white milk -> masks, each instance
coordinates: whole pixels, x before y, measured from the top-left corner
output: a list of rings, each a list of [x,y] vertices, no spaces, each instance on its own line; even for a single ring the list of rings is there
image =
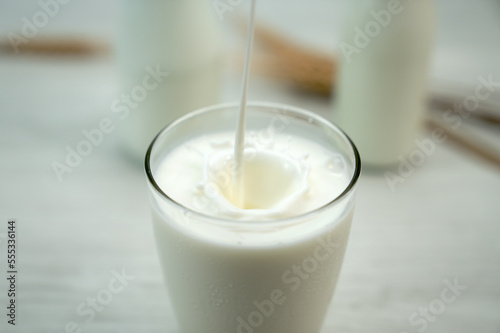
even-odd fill
[[[308,217],[299,223],[268,222],[269,220],[292,218],[315,210],[329,203],[345,190],[351,179],[346,162],[341,155],[324,148],[319,144],[297,136],[276,135],[271,143],[261,146],[256,132],[248,133],[245,147],[244,210],[231,203],[231,175],[234,146],[234,133],[225,132],[200,136],[186,142],[169,152],[153,172],[157,184],[171,199],[185,207],[215,217],[214,221],[178,211],[178,207],[159,203],[154,213],[155,234],[169,292],[180,322],[183,333],[260,332],[312,333],[319,331],[333,292],[342,262],[352,218],[352,200],[341,202],[337,207]],[[222,227],[216,223],[231,219],[232,226]]]
[[[233,174],[232,178],[233,182],[231,190],[232,192],[232,201],[241,206],[244,200],[244,189],[243,178],[245,173],[243,160],[244,155],[246,120],[246,112],[247,96],[251,57],[253,47],[255,14],[256,0],[251,0],[251,6],[249,18],[247,41],[244,67],[243,74],[243,81],[241,90],[240,107],[238,115],[238,119],[235,136],[234,154],[233,161]]]

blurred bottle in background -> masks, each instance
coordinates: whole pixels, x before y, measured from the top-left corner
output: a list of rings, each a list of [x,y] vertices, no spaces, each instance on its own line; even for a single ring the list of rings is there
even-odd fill
[[[345,32],[340,47],[340,74],[336,96],[336,110],[332,119],[341,126],[354,141],[360,152],[364,165],[371,167],[387,166],[398,162],[398,157],[407,155],[411,150],[418,135],[425,115],[429,68],[435,32],[436,13],[433,0],[364,0],[355,2],[353,11],[348,18]]]
[[[120,99],[112,105],[112,109],[122,121],[119,128],[121,141],[130,155],[136,159],[142,160],[151,141],[161,128],[186,113],[201,107],[220,102],[222,55],[222,36],[208,1],[202,0],[121,0],[118,32],[116,47]]]

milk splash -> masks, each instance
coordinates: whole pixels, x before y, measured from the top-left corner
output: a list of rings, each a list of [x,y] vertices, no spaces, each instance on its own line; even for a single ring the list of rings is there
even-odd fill
[[[289,150],[289,140],[278,143],[274,140],[264,147],[260,146],[256,135],[250,132],[245,144],[242,159],[245,171],[241,179],[243,201],[237,201],[232,188],[234,176],[234,148],[230,140],[219,141],[214,139],[210,143],[212,152],[203,154],[202,179],[196,188],[195,195],[206,200],[198,200],[198,202],[206,202],[208,210],[214,215],[241,220],[266,220],[286,217],[290,215],[293,210],[301,207],[301,203],[308,196],[309,187],[310,166],[308,162],[309,155],[296,156]]]

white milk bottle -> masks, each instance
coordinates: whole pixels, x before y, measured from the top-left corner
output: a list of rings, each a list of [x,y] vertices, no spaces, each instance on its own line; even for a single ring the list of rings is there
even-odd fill
[[[142,159],[149,144],[157,132],[167,124],[188,112],[201,107],[219,102],[221,81],[222,47],[220,28],[209,2],[202,0],[122,0],[118,36],[116,44],[117,50],[118,76],[120,83],[119,98],[112,104],[112,111],[121,119],[118,125],[121,140],[128,152],[136,159]]]
[[[363,157],[363,163],[369,166],[381,167],[396,163],[399,157],[410,153],[422,125],[425,112],[425,100],[427,89],[428,72],[435,27],[435,15],[434,0],[366,0],[355,2],[355,9],[348,18],[344,37],[339,45],[341,66],[338,88],[336,95],[336,109],[333,115],[333,120],[349,133]]]

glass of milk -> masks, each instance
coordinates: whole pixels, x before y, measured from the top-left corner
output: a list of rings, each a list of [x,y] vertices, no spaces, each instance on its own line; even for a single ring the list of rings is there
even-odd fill
[[[360,174],[360,159],[357,150],[345,133],[328,121],[314,113],[287,105],[264,103],[249,103],[247,107],[243,175],[243,204],[237,205],[232,202],[234,135],[239,105],[223,104],[197,110],[170,124],[157,135],[147,151],[145,165],[152,207],[154,234],[168,290],[182,333],[243,333],[262,332],[313,333],[319,331],[331,299],[342,264],[353,214],[355,187]]]

